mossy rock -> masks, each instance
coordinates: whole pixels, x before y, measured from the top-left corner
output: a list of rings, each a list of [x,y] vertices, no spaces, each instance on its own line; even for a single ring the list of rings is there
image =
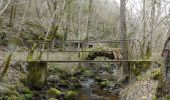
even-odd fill
[[[152,74],[151,78],[154,80],[158,80],[160,78],[161,74],[162,73],[158,70],[154,70],[156,71],[152,72]]]
[[[170,100],[170,95],[167,95],[165,98],[165,100]]]
[[[16,96],[6,96],[1,100],[24,100],[24,98],[20,98]]]
[[[23,94],[22,97],[26,100],[32,100],[33,94]]]
[[[75,77],[71,77],[70,80],[72,82],[78,82],[79,80]]]
[[[76,82],[78,83],[74,83],[73,85],[75,89],[79,89],[83,87],[82,86],[80,82]]]
[[[49,99],[47,100],[57,100],[59,99],[51,98]]]
[[[97,77],[95,78],[96,82],[102,82],[103,80],[99,77]]]
[[[60,79],[58,75],[50,75],[47,79],[48,82],[55,83],[59,81]]]
[[[61,80],[59,84],[58,83],[59,88],[69,88],[69,83],[63,80]]]
[[[75,99],[78,94],[76,91],[66,91],[64,95],[65,95],[65,99],[68,100],[75,100]]]
[[[49,89],[47,92],[47,96],[50,98],[56,98],[60,96],[61,95],[61,91],[57,89],[53,88]]]
[[[85,70],[82,74],[86,77],[92,77],[93,76],[93,72],[90,70]]]
[[[101,81],[100,86],[101,88],[105,88],[111,85],[111,83],[107,80],[102,82]]]

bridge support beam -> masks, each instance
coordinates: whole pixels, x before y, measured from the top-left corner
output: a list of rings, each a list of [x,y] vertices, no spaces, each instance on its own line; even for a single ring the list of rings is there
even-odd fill
[[[30,61],[32,62],[28,62],[27,69],[28,70],[27,81],[30,88],[35,89],[41,89],[44,85],[46,81],[47,75],[47,62],[37,61]]]

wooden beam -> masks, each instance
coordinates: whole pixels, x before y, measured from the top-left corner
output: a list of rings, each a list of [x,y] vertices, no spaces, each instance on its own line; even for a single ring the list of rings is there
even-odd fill
[[[37,40],[33,40],[33,41],[41,43],[49,43],[53,42],[61,44],[72,43],[120,43],[125,42],[130,43],[134,43],[134,40],[109,40],[111,41],[105,40],[96,40],[98,41],[92,40],[87,41],[83,40],[73,40],[59,41],[55,40],[57,41],[47,41]],[[27,40],[30,41],[32,42],[32,40]]]
[[[43,61],[42,59],[42,62],[57,63],[92,63],[105,62],[111,63],[116,62],[154,62],[156,61],[148,60],[105,60],[101,61],[91,60],[82,60],[68,61],[56,61],[48,60],[50,61],[45,60]],[[30,62],[32,61],[28,61],[24,60],[26,61],[17,61],[20,62]],[[39,62],[38,59],[37,62]]]

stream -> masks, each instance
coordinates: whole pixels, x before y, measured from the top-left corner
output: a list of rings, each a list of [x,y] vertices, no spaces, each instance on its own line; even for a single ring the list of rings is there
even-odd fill
[[[108,92],[107,90],[103,90],[98,87],[97,88],[97,84],[95,87],[95,83],[94,79],[87,79],[87,81],[85,81],[81,82],[82,86],[82,89],[81,89],[77,98],[77,100],[120,100],[117,98],[119,97],[113,94],[108,93]]]
[[[58,97],[54,97],[57,98],[59,100],[119,100],[118,96],[119,92],[118,92],[120,88],[119,89],[119,85],[117,89],[115,82],[117,82],[115,79],[114,73],[115,71],[115,66],[111,65],[110,67],[105,67],[105,65],[99,64],[97,66],[95,65],[89,67],[85,67],[85,70],[82,72],[81,73],[69,76],[65,76],[65,74],[61,74],[58,79],[56,75],[53,75],[55,80],[55,78],[59,80],[52,81],[54,80],[48,81],[47,82],[46,86],[42,89],[44,90],[37,91],[31,90],[34,91],[34,96],[33,100],[47,100],[50,98],[55,98],[53,97],[48,97],[47,95],[48,91],[52,88],[59,89],[57,90],[61,91],[61,95]],[[71,99],[67,97],[67,93],[68,91],[71,93],[73,93],[71,97],[73,99]],[[76,94],[76,95],[74,94],[75,92]]]

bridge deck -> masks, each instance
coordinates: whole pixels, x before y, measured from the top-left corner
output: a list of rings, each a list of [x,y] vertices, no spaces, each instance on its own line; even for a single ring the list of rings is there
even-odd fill
[[[111,62],[109,63],[116,62],[156,62],[152,60],[104,60],[100,61],[94,60],[84,60],[70,61],[66,60],[68,61],[56,61],[42,60],[37,60],[37,63],[39,61],[53,63],[91,63],[104,62]],[[18,62],[32,62],[30,61],[24,60],[22,61],[22,60]]]

